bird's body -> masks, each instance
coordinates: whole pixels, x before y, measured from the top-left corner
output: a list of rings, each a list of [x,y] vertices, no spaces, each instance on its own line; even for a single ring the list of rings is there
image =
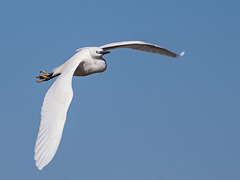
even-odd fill
[[[95,73],[105,72],[107,66],[106,61],[102,58],[102,54],[98,54],[95,52],[99,52],[103,51],[103,50],[97,47],[86,47],[88,48],[83,48],[71,58],[63,64],[53,70],[53,74],[61,74],[64,69],[70,64],[71,67],[73,67],[71,63],[76,62],[78,66],[76,67],[73,75],[76,76],[86,76]]]
[[[168,50],[157,45],[152,44],[139,41],[126,41],[122,42],[108,44],[98,47],[88,47],[79,49],[78,52],[67,61],[63,64],[53,70],[53,72],[49,74],[43,71],[47,75],[41,75],[37,77],[41,79],[37,81],[39,82],[46,81],[54,77],[59,76],[50,88],[46,94],[44,99],[42,108],[41,113],[41,121],[39,129],[38,136],[36,141],[34,158],[36,162],[36,165],[40,170],[50,162],[54,156],[59,146],[64,126],[66,119],[68,109],[73,97],[72,82],[72,76],[85,76],[96,73],[104,72],[107,67],[106,61],[101,57],[106,54],[111,50],[118,48],[127,48],[160,54],[172,57],[177,57],[178,55]],[[185,53],[181,53],[180,56],[181,56]]]

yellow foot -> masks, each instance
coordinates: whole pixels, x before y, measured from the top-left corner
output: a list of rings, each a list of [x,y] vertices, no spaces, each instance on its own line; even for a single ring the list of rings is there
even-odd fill
[[[41,74],[35,78],[39,78],[40,79],[36,81],[39,83],[40,82],[46,81],[50,79],[52,75],[52,72],[51,74],[46,72],[47,71],[42,70],[41,72],[40,70],[40,73],[44,73],[45,74]]]
[[[35,81],[38,83],[45,81],[44,79],[40,79],[40,80]]]
[[[47,75],[48,77],[50,74],[43,70],[41,71],[39,72],[42,73],[43,73]]]
[[[47,73],[47,72],[42,70],[42,71],[39,72],[44,74],[41,74],[35,78],[39,78],[40,79],[36,81],[39,83],[45,81],[47,81],[60,75],[60,73],[56,74],[51,73]]]

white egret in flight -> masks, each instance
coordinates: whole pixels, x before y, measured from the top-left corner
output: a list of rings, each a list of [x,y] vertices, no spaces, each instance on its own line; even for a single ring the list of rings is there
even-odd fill
[[[105,72],[107,66],[106,62],[102,56],[111,52],[109,50],[120,48],[127,48],[149,52],[168,56],[176,58],[176,57],[184,55],[184,51],[179,55],[168,50],[160,46],[140,41],[125,41],[123,42],[119,42],[107,44],[99,47],[89,47],[81,48],[77,50],[78,52],[67,61],[65,63],[54,69],[52,73],[48,73],[44,71],[40,71],[45,74],[41,74],[36,77],[40,79],[36,82],[40,82],[47,81],[57,76],[59,76],[47,92],[44,99],[41,111],[41,120],[38,134],[35,146],[34,154],[34,158],[36,162],[36,166],[40,170],[48,164],[53,158],[59,146],[64,126],[66,119],[68,109],[73,97],[72,82],[72,76],[86,76],[95,73]]]

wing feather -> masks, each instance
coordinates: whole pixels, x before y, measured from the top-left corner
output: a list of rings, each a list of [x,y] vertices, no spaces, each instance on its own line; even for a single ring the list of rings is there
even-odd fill
[[[54,83],[48,91],[44,99],[41,114],[41,121],[38,135],[35,148],[35,154],[34,158],[36,161],[36,165],[40,170],[51,161],[57,150],[60,142],[65,122],[68,109],[72,99],[73,95],[72,87],[71,86],[71,82],[66,82],[66,80],[71,81],[71,78],[64,78],[62,73]]]
[[[128,48],[136,50],[144,51],[148,52],[153,53],[164,55],[172,57],[176,57],[181,56],[184,54],[183,52],[179,55],[164,48],[160,46],[154,44],[148,43],[141,41],[122,41],[124,42],[120,42],[112,43],[101,46],[99,47],[101,48],[105,51],[120,48]]]
[[[60,75],[53,84],[47,92],[44,99],[41,111],[41,121],[34,151],[35,152],[34,157],[35,161],[38,168],[40,170],[50,162],[53,158],[59,146],[66,119],[67,113],[69,107],[73,97],[72,82],[72,77],[75,70],[81,61],[80,56],[78,54],[69,59]]]

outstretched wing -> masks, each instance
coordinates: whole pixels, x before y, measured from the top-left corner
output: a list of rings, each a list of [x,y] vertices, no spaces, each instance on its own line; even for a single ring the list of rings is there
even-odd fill
[[[50,162],[54,156],[58,148],[61,139],[64,126],[66,119],[68,109],[73,97],[72,82],[72,77],[75,70],[80,62],[80,58],[77,54],[70,59],[68,61],[63,69],[60,76],[56,80],[47,92],[44,99],[41,112],[41,121],[37,138],[34,152],[35,152],[34,158],[36,162],[36,165],[38,168],[40,170]]]
[[[101,48],[105,51],[120,48],[128,48],[136,50],[144,51],[153,53],[160,54],[172,57],[184,56],[184,52],[183,52],[179,55],[168,50],[160,46],[154,44],[148,43],[141,41],[122,41],[124,42],[120,42],[112,43],[101,46],[99,47]]]

